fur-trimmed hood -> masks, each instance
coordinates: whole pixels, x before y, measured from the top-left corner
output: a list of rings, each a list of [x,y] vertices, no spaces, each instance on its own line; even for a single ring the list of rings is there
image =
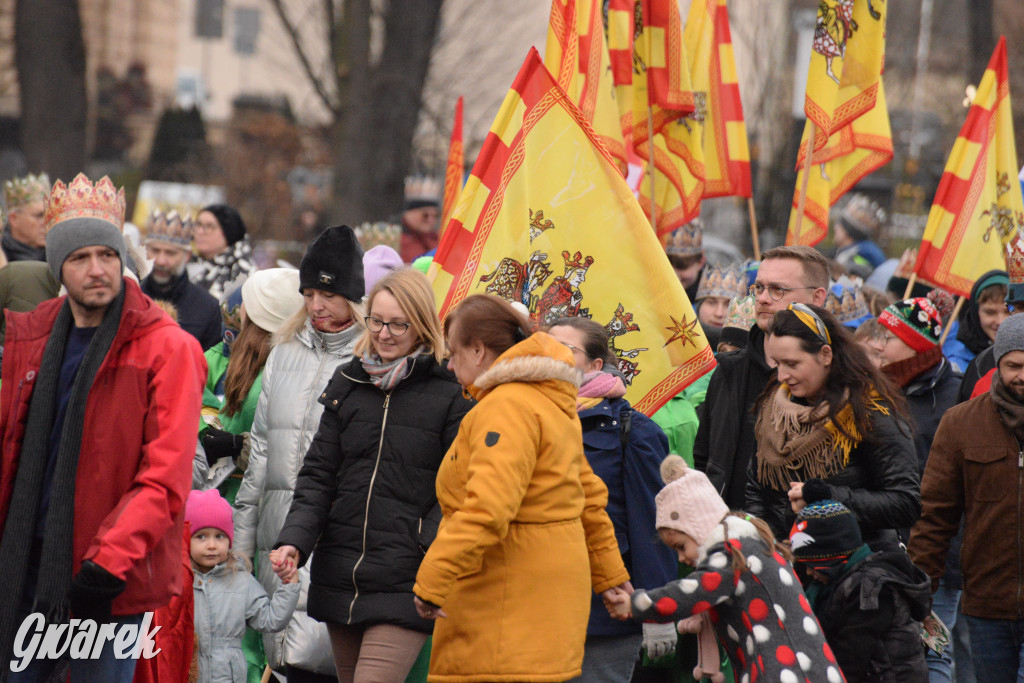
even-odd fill
[[[582,374],[575,366],[572,352],[545,332],[537,332],[512,347],[499,356],[489,368],[478,376],[473,384],[466,390],[478,401],[499,385],[517,382],[542,384],[552,393],[570,399],[573,413],[578,390],[582,380]],[[562,400],[554,399],[561,404]]]
[[[709,550],[716,545],[723,544],[726,539],[726,530],[730,539],[755,538],[760,539],[760,535],[756,527],[750,522],[742,518],[729,514],[710,532],[702,545],[698,547],[699,553],[697,562],[698,566],[706,560]]]

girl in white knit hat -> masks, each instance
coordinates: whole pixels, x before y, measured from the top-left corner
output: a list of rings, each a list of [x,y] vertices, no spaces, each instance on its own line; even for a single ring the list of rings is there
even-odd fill
[[[786,548],[777,545],[766,523],[741,512],[731,512],[703,473],[689,468],[681,457],[672,454],[662,463],[661,472],[666,485],[656,498],[656,524],[661,540],[678,553],[679,561],[695,569],[687,577],[650,592],[641,590],[605,602],[613,618],[632,618],[642,622],[678,622],[679,631],[698,632],[699,652],[694,678],[710,677],[714,683],[721,683],[725,678],[718,670],[718,650],[715,637],[724,648],[741,683],[760,680],[784,683],[822,682],[839,683],[845,680],[795,575]]]

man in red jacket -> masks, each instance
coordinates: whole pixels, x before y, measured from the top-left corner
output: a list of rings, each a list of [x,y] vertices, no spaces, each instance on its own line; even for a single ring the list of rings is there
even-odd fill
[[[135,281],[122,277],[126,249],[122,236],[124,197],[106,177],[94,185],[81,174],[69,186],[56,182],[46,205],[47,261],[68,295],[42,303],[34,312],[8,316],[0,400],[0,567],[7,595],[0,603],[0,680],[63,678],[69,668],[74,680],[131,681],[136,659],[160,647],[159,632],[154,646],[144,652],[138,632],[147,630],[153,612],[180,590],[180,560],[184,502],[190,487],[195,434],[207,366],[197,342],[142,293]],[[57,629],[72,618],[70,629],[58,633]],[[48,638],[65,647],[47,647]]]

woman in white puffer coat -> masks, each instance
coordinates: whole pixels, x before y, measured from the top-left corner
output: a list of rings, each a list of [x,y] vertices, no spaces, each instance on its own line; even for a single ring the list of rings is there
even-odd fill
[[[300,288],[306,305],[280,329],[264,370],[262,388],[251,433],[251,457],[235,502],[235,547],[239,553],[255,560],[258,578],[270,594],[280,583],[267,559],[290,508],[298,473],[319,425],[323,407],[318,400],[337,366],[352,359],[352,347],[363,331],[360,301],[364,294],[361,248],[349,226],[331,227],[310,244],[300,266]],[[335,670],[327,628],[306,614],[310,563],[299,572],[301,590],[298,605],[286,630],[263,636],[268,664],[277,671],[287,672],[289,683],[320,679],[309,674],[334,675]]]

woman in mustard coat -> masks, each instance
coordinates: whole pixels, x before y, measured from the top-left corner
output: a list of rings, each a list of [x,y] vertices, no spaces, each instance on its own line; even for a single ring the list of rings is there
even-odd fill
[[[449,367],[478,403],[466,416],[437,474],[437,496],[445,518],[418,571],[414,592],[420,614],[436,621],[428,680],[440,682],[513,681],[563,681],[580,674],[592,590],[599,593],[632,592],[605,507],[608,492],[585,459],[576,402],[579,378],[570,349],[541,332],[526,337],[527,322],[506,301],[487,295],[473,295],[461,303],[445,320],[445,333],[451,354]]]

